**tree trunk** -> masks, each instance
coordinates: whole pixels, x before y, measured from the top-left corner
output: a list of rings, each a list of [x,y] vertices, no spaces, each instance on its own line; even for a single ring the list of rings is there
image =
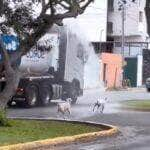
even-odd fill
[[[5,109],[9,100],[10,100],[15,93],[18,86],[21,75],[20,74],[18,71],[13,69],[14,68],[9,68],[9,72],[10,71],[8,75],[7,73],[6,81],[6,85],[4,89],[0,94],[0,109]]]
[[[8,102],[12,97],[15,93],[19,83],[21,77],[21,73],[16,69],[12,68],[17,66],[11,66],[13,63],[23,55],[24,55],[33,47],[37,40],[38,41],[40,39],[41,35],[42,35],[52,26],[52,22],[51,24],[49,20],[49,22],[48,24],[44,24],[40,26],[37,33],[32,35],[32,36],[27,39],[27,43],[23,44],[23,47],[21,43],[20,49],[22,50],[22,51],[18,53],[18,52],[11,58],[9,58],[9,56],[7,52],[7,50],[5,50],[5,48],[0,39],[0,43],[1,43],[0,47],[2,50],[4,54],[5,60],[4,65],[5,69],[5,73],[6,85],[4,89],[0,94],[0,109],[2,109],[6,108]]]
[[[0,109],[5,109],[9,100],[10,100],[15,93],[16,90],[18,86],[21,75],[17,69],[17,68],[14,67],[14,69],[11,65],[11,62],[8,54],[7,51],[4,46],[0,38],[0,48],[4,55],[4,74],[6,82],[6,84],[3,91],[0,94]]]

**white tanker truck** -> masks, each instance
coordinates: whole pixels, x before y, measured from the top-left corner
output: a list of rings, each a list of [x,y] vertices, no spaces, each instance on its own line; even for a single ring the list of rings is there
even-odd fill
[[[22,104],[23,106],[32,107],[38,105],[44,105],[44,106],[49,104],[51,100],[55,100],[60,98],[64,100],[69,97],[72,99],[72,103],[76,103],[77,97],[83,94],[83,89],[84,83],[83,79],[84,71],[84,52],[83,47],[78,38],[64,27],[59,27],[55,26],[45,35],[40,39],[35,47],[30,50],[26,55],[22,57],[20,66],[20,70],[27,73],[26,77],[21,78],[18,88],[15,94],[8,104],[11,105],[13,101],[18,104]]]

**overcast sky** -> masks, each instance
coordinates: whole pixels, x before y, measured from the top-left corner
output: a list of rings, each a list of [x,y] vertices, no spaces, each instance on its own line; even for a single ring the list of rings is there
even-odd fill
[[[84,14],[81,15],[75,19],[67,19],[64,21],[66,25],[67,24],[77,24],[77,27],[78,25],[80,29],[89,41],[105,41],[106,39],[106,32],[107,14],[107,0],[95,0],[95,2],[90,5],[86,10]]]

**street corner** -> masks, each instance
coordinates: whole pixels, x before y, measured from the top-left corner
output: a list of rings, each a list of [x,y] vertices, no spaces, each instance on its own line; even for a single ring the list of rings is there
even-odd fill
[[[109,137],[115,135],[119,133],[119,131],[118,127],[106,124],[97,123],[91,122],[71,121],[69,121],[65,120],[65,122],[68,122],[76,124],[84,124],[93,126],[93,125],[97,127],[103,128],[103,131],[93,132],[81,134],[71,136],[59,137],[51,139],[40,140],[31,142],[15,144],[14,145],[2,146],[1,145],[0,150],[26,150],[40,148],[40,147],[43,148],[49,146],[53,146],[75,142],[84,141],[90,141],[95,139],[99,137]],[[64,120],[60,120],[60,122],[64,121]]]

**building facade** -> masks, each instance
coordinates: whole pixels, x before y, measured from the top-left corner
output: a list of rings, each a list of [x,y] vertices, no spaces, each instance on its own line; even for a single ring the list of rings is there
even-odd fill
[[[124,16],[125,20],[124,24],[125,30],[124,32],[125,36],[125,41],[128,42],[145,42],[148,40],[147,27],[145,11],[144,9],[145,9],[146,0],[135,0],[135,2],[134,3],[129,0],[126,0],[127,4],[125,4],[125,11]],[[119,2],[122,0],[108,0],[108,21],[107,32],[107,36],[108,40],[119,41],[121,41],[122,29],[122,18],[121,11],[119,8]]]
[[[140,86],[142,86],[143,82],[143,69],[143,61],[144,63],[143,56],[143,49],[147,49],[148,45],[149,37],[147,33],[147,23],[146,19],[145,10],[146,0],[135,0],[135,2],[129,1],[131,0],[126,0],[126,4],[124,4],[124,15],[122,15],[122,7],[120,7],[122,0],[108,0],[108,10],[107,37],[107,41],[111,42],[109,47],[111,48],[111,52],[113,53],[122,54],[123,57],[126,65],[123,68],[123,79],[125,80],[129,80],[131,84],[129,84],[133,87]],[[124,47],[124,51],[122,51],[122,28],[123,26],[122,19],[124,16],[124,43],[125,41]]]

